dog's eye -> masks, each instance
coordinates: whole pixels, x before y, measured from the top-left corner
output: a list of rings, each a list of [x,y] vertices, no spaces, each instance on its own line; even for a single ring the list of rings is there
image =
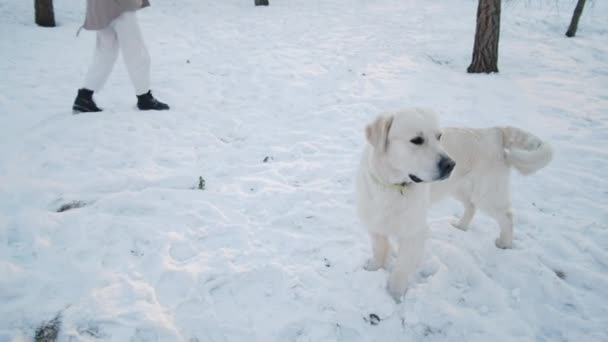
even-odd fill
[[[440,132],[437,136],[437,140],[440,141],[442,136],[442,135]]]
[[[424,143],[424,139],[421,137],[417,137],[415,138],[410,140],[410,142],[416,145],[422,145]]]

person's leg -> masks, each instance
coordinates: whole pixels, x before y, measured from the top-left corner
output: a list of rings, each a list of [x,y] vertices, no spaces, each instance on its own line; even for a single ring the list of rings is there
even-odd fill
[[[93,60],[85,77],[83,88],[79,89],[78,94],[73,106],[74,112],[96,112],[101,111],[94,102],[92,97],[94,92],[99,90],[103,87],[112,71],[114,65],[118,55],[119,47],[116,33],[111,25],[101,30],[97,31],[96,43],[96,47]]]
[[[142,110],[160,110],[169,109],[169,106],[157,100],[152,96],[150,88],[150,57],[139,26],[135,12],[125,12],[115,20],[114,27],[117,33],[119,43],[127,69],[138,99],[138,108]]]
[[[84,88],[94,91],[99,91],[106,83],[112,71],[119,52],[119,47],[116,33],[111,25],[101,30],[97,31],[96,49],[95,54],[84,81]]]
[[[131,11],[124,13],[117,18],[113,24],[118,36],[119,44],[128,73],[135,89],[136,95],[142,95],[150,90],[150,57],[141,32],[136,16],[135,12]]]

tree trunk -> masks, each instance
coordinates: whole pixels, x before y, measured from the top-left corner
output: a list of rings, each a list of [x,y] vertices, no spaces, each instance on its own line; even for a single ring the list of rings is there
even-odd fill
[[[39,26],[48,27],[54,27],[56,26],[53,7],[53,0],[35,0],[35,21]]]
[[[269,6],[269,0],[255,0],[255,6]]]
[[[576,33],[578,25],[579,20],[583,10],[586,0],[578,0],[577,4],[573,13],[572,19],[569,27],[566,33],[567,38],[568,37],[574,37]]]
[[[498,72],[497,62],[498,60],[498,52],[500,28],[501,0],[479,0],[477,15],[477,21],[473,52],[472,57],[472,61],[466,72],[471,73],[487,73]]]

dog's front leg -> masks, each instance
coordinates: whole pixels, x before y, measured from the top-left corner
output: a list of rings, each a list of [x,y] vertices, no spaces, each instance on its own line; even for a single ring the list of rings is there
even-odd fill
[[[475,214],[476,210],[475,205],[471,201],[467,199],[462,201],[464,208],[464,214],[460,220],[456,219],[451,222],[452,226],[456,228],[464,231],[468,230],[470,224]]]
[[[498,239],[496,239],[495,243],[497,247],[503,249],[507,249],[512,248],[513,234],[513,217],[511,211],[507,211],[506,213],[502,214],[495,214],[494,216],[499,224],[500,228],[500,235]]]
[[[370,233],[370,237],[372,245],[372,258],[368,260],[364,268],[369,271],[375,271],[381,268],[386,268],[387,257],[389,253],[390,249],[390,245],[387,237],[386,236],[373,233]]]
[[[408,287],[409,279],[415,272],[418,264],[423,255],[426,236],[418,236],[420,237],[405,238],[399,239],[399,249],[397,259],[394,267],[389,277],[388,284],[388,293],[398,302],[400,302]]]

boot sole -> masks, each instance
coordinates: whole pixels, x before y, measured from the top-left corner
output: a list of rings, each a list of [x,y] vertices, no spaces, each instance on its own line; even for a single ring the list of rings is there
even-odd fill
[[[85,107],[75,105],[72,109],[72,114],[76,115],[77,114],[89,112],[100,112],[103,110],[91,110]]]

